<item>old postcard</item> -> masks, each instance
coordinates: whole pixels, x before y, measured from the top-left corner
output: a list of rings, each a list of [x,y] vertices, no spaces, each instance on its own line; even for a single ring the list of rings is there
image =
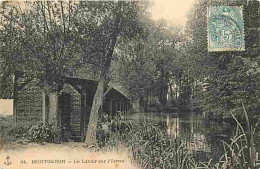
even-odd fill
[[[260,56],[259,52],[260,18],[260,5],[258,0],[161,0],[61,1],[35,1],[0,1],[0,169],[84,169],[197,169],[201,168],[228,169],[256,169],[260,167],[260,112]]]

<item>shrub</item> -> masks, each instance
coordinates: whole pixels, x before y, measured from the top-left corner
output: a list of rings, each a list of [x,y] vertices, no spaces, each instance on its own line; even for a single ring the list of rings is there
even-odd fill
[[[29,124],[22,126],[18,126],[14,127],[8,131],[8,137],[7,139],[11,141],[16,141],[21,140],[19,141],[34,142],[49,142],[53,141],[53,131],[50,125],[43,126],[42,122],[34,125],[31,124]]]
[[[18,126],[11,128],[8,132],[8,140],[12,141],[16,141],[20,139],[23,140],[28,140],[28,132],[31,126],[32,125],[28,124],[27,125],[16,127]]]
[[[47,124],[45,127],[42,123],[37,123],[39,124],[34,125],[30,128],[28,133],[29,139],[30,140],[34,142],[49,142],[53,141],[53,137],[54,137],[53,131],[50,125]]]
[[[148,110],[146,111],[151,112],[159,112],[159,113],[163,112],[163,108],[162,104],[158,101],[152,101],[152,102],[148,104]]]

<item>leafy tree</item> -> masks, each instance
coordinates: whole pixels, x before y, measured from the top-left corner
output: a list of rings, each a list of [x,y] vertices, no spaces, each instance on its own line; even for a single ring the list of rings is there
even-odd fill
[[[12,75],[14,71],[14,60],[17,55],[16,51],[19,46],[19,42],[17,41],[17,37],[15,33],[16,31],[14,28],[14,19],[11,19],[8,21],[1,17],[1,23],[2,27],[0,30],[0,36],[1,40],[0,47],[1,52],[0,55],[0,98],[4,98],[11,97],[12,83]],[[12,15],[12,11],[10,11],[11,16]]]
[[[71,23],[71,22],[75,8],[71,3],[42,1],[43,2],[27,2],[15,4],[9,4],[4,1],[1,10],[1,16],[5,22],[12,22],[12,37],[16,37],[16,44],[12,45],[12,50],[15,54],[13,57],[7,56],[9,58],[14,58],[13,62],[11,67],[15,67],[15,71],[19,71],[24,72],[31,76],[40,80],[40,84],[44,87],[46,91],[58,91],[62,84],[62,76],[67,75],[72,73],[79,61],[79,49],[76,43],[74,43],[75,38],[75,30]],[[11,15],[6,15],[8,10]],[[6,23],[2,24],[6,27]]]
[[[90,65],[97,73],[98,86],[96,92],[93,105],[91,110],[90,123],[88,127],[86,143],[91,144],[96,142],[96,131],[98,116],[98,112],[102,104],[104,91],[105,88],[110,79],[110,68],[111,62],[114,56],[114,50],[118,41],[122,41],[133,38],[142,30],[139,24],[139,15],[144,9],[141,2],[103,2],[83,1],[72,3],[71,1],[67,2],[60,2],[40,1],[38,2],[27,2],[15,4],[11,4],[4,2],[0,12],[5,32],[10,31],[1,37],[6,41],[9,35],[15,38],[17,44],[13,44],[19,49],[12,48],[16,54],[13,62],[11,63],[15,70],[20,70],[38,79],[43,87],[46,91],[55,92],[59,91],[63,84],[63,76],[70,75],[74,73],[81,65]],[[2,57],[10,59],[10,54]],[[15,33],[15,36],[9,33]],[[4,44],[1,48],[4,49]],[[9,30],[8,25],[11,27]]]
[[[86,32],[90,30],[95,36],[90,36],[90,40],[88,36],[81,38],[82,43],[81,48],[85,57],[87,62],[94,56],[98,59],[97,64],[99,75],[98,80],[98,84],[91,110],[91,113],[85,143],[89,145],[96,143],[96,134],[100,109],[103,101],[104,94],[104,90],[110,80],[110,68],[117,42],[126,38],[132,38],[138,34],[142,30],[138,23],[140,9],[139,2],[125,2],[121,1],[117,2],[113,2],[80,2],[79,9],[84,11],[88,11],[88,16],[93,17],[94,21],[94,26],[90,26],[90,29],[82,29],[82,30],[81,35],[85,35],[82,32]],[[86,22],[84,20],[79,22],[79,23],[84,25]]]
[[[177,27],[167,27],[166,22],[162,20],[156,22],[151,20],[149,14],[143,19],[145,22],[145,32],[143,37],[132,40],[134,41],[129,41],[125,44],[119,47],[125,49],[124,53],[129,56],[132,56],[128,59],[119,60],[120,64],[117,72],[120,72],[121,81],[128,89],[132,95],[132,100],[140,100],[144,107],[147,112],[148,101],[149,103],[156,103],[157,100],[162,106],[165,106],[168,100],[168,90],[172,88],[173,77],[177,77],[179,73],[180,69],[176,63],[176,58],[178,54],[177,46],[183,39],[181,28]]]
[[[246,52],[218,52],[208,53],[207,48],[207,36],[206,23],[207,19],[206,10],[207,6],[216,4],[219,2],[212,1],[211,3],[203,0],[198,0],[191,13],[187,28],[188,35],[191,39],[190,47],[185,51],[187,52],[185,57],[188,57],[193,66],[193,73],[189,72],[189,74],[195,76],[200,83],[205,83],[207,87],[206,91],[201,91],[198,98],[205,111],[210,111],[215,113],[213,114],[222,116],[223,114],[229,116],[229,112],[237,112],[238,107],[241,107],[238,102],[244,102],[248,104],[248,108],[252,113],[258,110],[258,106],[256,106],[255,100],[250,100],[247,96],[248,92],[252,94],[253,98],[259,98],[257,85],[259,85],[258,72],[254,67],[258,67],[257,59],[259,56],[257,47],[259,47],[259,43],[257,31],[257,14],[259,3],[256,1],[243,1],[245,2],[230,1],[229,4],[234,5],[244,5],[244,11],[246,48]],[[255,73],[245,73],[253,71]],[[251,93],[253,89],[255,92]]]

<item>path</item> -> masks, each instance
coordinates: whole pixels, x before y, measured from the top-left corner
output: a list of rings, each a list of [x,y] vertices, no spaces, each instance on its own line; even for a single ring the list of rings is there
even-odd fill
[[[118,152],[114,151],[108,152],[89,152],[84,148],[82,143],[74,143],[54,144],[46,143],[42,145],[34,143],[30,143],[26,145],[20,144],[10,144],[5,146],[0,152],[0,168],[7,169],[24,169],[60,169],[93,169],[91,168],[100,169],[138,169],[132,166],[129,158],[126,151]],[[10,157],[11,165],[7,166],[5,163],[8,155]],[[26,162],[26,164],[21,164],[21,161]]]

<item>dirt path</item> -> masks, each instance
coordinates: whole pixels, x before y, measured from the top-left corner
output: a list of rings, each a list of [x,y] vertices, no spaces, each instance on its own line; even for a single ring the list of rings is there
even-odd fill
[[[24,169],[74,169],[124,169],[138,169],[132,165],[128,156],[125,150],[120,152],[114,151],[106,152],[102,151],[96,152],[91,152],[86,150],[82,143],[75,143],[53,144],[48,143],[42,144],[30,143],[25,145],[23,144],[12,144],[8,143],[0,152],[0,169]],[[9,166],[4,163],[8,163],[8,161],[12,163]],[[10,158],[7,162],[7,155]]]

